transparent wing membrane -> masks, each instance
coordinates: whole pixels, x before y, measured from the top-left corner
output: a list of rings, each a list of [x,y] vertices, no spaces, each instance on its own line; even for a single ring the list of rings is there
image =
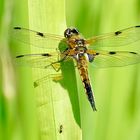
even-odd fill
[[[140,55],[138,53],[125,51],[113,51],[115,52],[107,51],[94,51],[94,47],[117,47],[129,44],[134,42],[140,40],[140,26],[136,26],[121,30],[115,32],[97,36],[91,38],[86,40],[86,43],[90,45],[88,47],[92,49],[88,51],[94,53],[95,59],[94,57],[93,65],[96,67],[102,67],[100,68],[109,67],[113,67],[124,66],[132,64],[139,63],[140,59]],[[13,37],[17,38],[19,40],[28,44],[31,44],[38,47],[48,49],[48,46],[50,46],[52,42],[52,44],[57,42],[57,46],[55,48],[61,43],[59,42],[64,42],[66,46],[66,41],[62,36],[44,33],[31,30],[24,28],[19,27],[15,27],[13,30]],[[17,60],[19,64],[23,65],[27,65],[32,67],[41,68],[46,68],[51,65],[56,68],[57,63],[60,59],[60,55],[62,56],[61,51],[59,55],[57,51],[54,53],[29,54],[17,56]],[[51,47],[54,48],[54,46]]]
[[[93,62],[92,63],[93,66],[99,68],[114,67],[118,67],[130,65],[138,63],[140,63],[140,54],[136,53],[136,52],[120,51],[97,51],[98,55],[96,55]]]
[[[44,69],[50,67],[48,66],[52,66],[52,64],[58,62],[60,59],[60,57],[58,53],[41,53],[39,54],[28,54],[16,56],[16,62],[18,65],[29,66],[33,68],[42,68]]]
[[[77,61],[77,66],[80,71],[80,75],[82,78],[82,82],[84,83],[84,87],[88,96],[88,99],[94,111],[96,110],[94,103],[94,98],[93,93],[88,76],[87,69],[87,58],[91,65],[98,68],[114,67],[118,67],[130,65],[135,64],[140,62],[140,54],[136,52],[131,51],[104,51],[101,47],[112,47],[116,50],[115,47],[118,47],[130,44],[136,41],[140,40],[140,26],[136,26],[106,34],[92,37],[92,38],[86,40],[81,37],[79,33],[75,28],[71,29],[72,28],[67,28],[64,33],[65,38],[61,36],[39,32],[19,27],[15,27],[13,30],[12,37],[16,38],[16,39],[28,44],[41,48],[47,49],[42,53],[28,54],[24,54],[16,56],[16,62],[20,65],[29,66],[33,68],[39,68],[46,69],[51,66],[55,71],[59,71],[61,67],[60,64],[63,65],[68,64],[66,61],[73,59],[73,60]],[[39,79],[34,82],[34,87],[38,87],[40,85],[44,83],[50,78],[56,82],[63,77],[59,75],[57,76],[51,75],[50,73],[44,77]],[[65,63],[59,63],[63,61]]]
[[[136,26],[132,27],[125,29],[114,32],[101,35],[92,37],[93,38],[87,39],[86,43],[90,45],[89,48],[95,49],[93,48],[98,47],[118,47],[122,46],[127,45],[136,41],[140,40],[140,26]]]
[[[42,48],[51,49],[57,48],[61,40],[65,38],[62,36],[51,34],[44,33],[31,30],[24,28],[18,27],[14,27],[12,31],[12,37],[16,38],[18,40],[23,42],[24,43],[32,45],[36,47]],[[54,46],[54,44],[55,43],[58,45]]]

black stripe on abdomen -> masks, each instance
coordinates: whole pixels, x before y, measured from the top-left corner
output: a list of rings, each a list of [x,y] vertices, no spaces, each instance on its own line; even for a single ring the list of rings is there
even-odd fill
[[[88,81],[89,80],[84,79],[86,80],[83,80],[83,83],[85,87],[87,96],[88,96],[88,99],[92,107],[93,111],[97,111],[95,104],[95,103],[92,90],[91,86]]]

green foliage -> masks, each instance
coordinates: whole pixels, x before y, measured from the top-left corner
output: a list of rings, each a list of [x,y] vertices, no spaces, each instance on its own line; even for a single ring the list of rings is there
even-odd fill
[[[139,113],[139,103],[140,93],[139,82],[140,77],[138,72],[139,70],[139,64],[125,67],[118,68],[98,69],[94,69],[93,67],[89,67],[91,81],[95,93],[97,112],[93,113],[90,107],[85,98],[84,92],[80,78],[79,78],[78,82],[79,86],[79,94],[81,109],[81,124],[83,132],[83,139],[86,140],[92,139],[99,140],[132,140],[139,140],[139,133],[140,129],[139,124],[139,119],[135,118],[140,118]],[[139,15],[140,15],[139,2],[138,0],[132,0],[128,1],[124,0],[119,0],[114,1],[108,0],[87,0],[82,0],[78,1],[67,1],[67,26],[76,26],[85,37],[89,37],[94,35],[98,35],[102,33],[106,33],[133,26],[140,24]],[[116,49],[123,50],[135,50],[139,53],[139,42],[135,44],[128,47],[120,48]],[[74,10],[71,8],[74,7]],[[77,75],[78,78],[78,72]]]
[[[117,0],[113,1],[109,0],[89,0],[67,1],[63,0],[59,1],[43,0],[24,0],[20,1],[16,0],[11,0],[9,4],[11,4],[10,8],[5,9],[8,0],[3,1],[1,0],[0,5],[0,68],[0,139],[4,140],[8,140],[12,139],[17,140],[57,140],[65,139],[63,140],[88,140],[92,139],[99,140],[139,140],[140,137],[139,132],[140,129],[139,124],[139,109],[140,89],[139,64],[120,68],[99,69],[95,69],[91,66],[89,66],[90,79],[95,93],[97,112],[94,113],[86,97],[84,89],[78,72],[72,61],[61,63],[61,71],[57,72],[53,69],[46,70],[33,69],[21,67],[13,67],[11,60],[11,55],[9,52],[13,53],[13,57],[18,54],[29,53],[44,52],[44,50],[33,48],[23,44],[13,42],[9,44],[9,35],[8,31],[10,27],[16,26],[20,26],[32,29],[38,31],[62,35],[67,26],[79,28],[78,29],[86,38],[91,36],[114,31],[136,25],[140,25],[139,20],[140,11],[139,0],[132,0],[128,1],[124,0]],[[118,50],[134,50],[139,51],[139,43],[129,46]],[[40,86],[39,86],[34,89],[32,82],[39,79],[43,81]],[[56,48],[60,43],[50,42],[47,47],[51,47]],[[61,74],[64,79],[58,79]],[[65,47],[65,43],[60,45]]]

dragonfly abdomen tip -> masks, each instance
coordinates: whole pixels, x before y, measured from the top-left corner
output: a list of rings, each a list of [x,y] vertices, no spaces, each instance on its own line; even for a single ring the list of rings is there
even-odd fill
[[[88,80],[83,80],[83,84],[85,85],[86,93],[88,97],[88,99],[90,103],[93,110],[93,111],[97,111],[95,104],[95,103],[92,90],[91,85],[86,81]]]

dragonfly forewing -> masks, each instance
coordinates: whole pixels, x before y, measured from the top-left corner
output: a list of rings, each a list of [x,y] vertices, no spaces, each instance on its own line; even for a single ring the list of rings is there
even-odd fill
[[[140,26],[135,26],[133,27],[132,27],[125,29],[114,32],[101,35],[92,37],[92,38],[86,40],[87,44],[89,44],[89,48],[95,49],[95,47],[99,48],[100,50],[100,47],[119,47],[127,45],[137,41],[140,40]]]
[[[32,30],[26,29],[27,28],[18,27],[14,27],[12,31],[12,37],[13,37],[18,40],[24,43],[32,45],[39,48],[52,49],[58,48],[58,46],[60,42],[61,41],[63,40],[64,42],[64,37],[62,36],[57,35],[53,34],[45,33]],[[53,45],[56,44],[56,46]]]

